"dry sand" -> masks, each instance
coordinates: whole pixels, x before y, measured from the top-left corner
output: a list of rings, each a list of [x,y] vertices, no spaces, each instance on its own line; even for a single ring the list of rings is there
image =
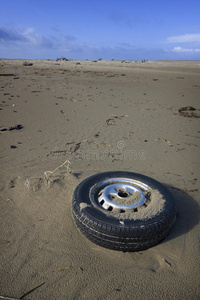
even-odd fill
[[[0,152],[1,166],[1,176],[0,187],[1,191],[0,210],[1,227],[0,242],[1,255],[0,286],[0,295],[16,298],[29,299],[144,299],[199,299],[200,258],[199,195],[199,173],[200,119],[185,117],[175,114],[179,108],[190,105],[200,110],[200,61],[183,62],[134,62],[100,61],[96,62],[84,61],[69,61],[32,60],[33,66],[23,66],[23,60],[0,60],[0,127],[20,124],[24,127],[20,130],[4,131],[0,132],[1,146]],[[170,189],[177,203],[178,214],[176,222],[170,234],[162,243],[148,250],[137,253],[125,253],[109,250],[96,246],[79,233],[73,222],[71,214],[71,202],[73,191],[79,182],[90,175],[100,172],[118,170],[138,172],[159,180]],[[50,176],[53,183],[48,184],[44,177],[44,172],[54,170],[67,160],[71,161]],[[163,140],[170,140],[171,145]],[[70,166],[72,173],[68,173]]]

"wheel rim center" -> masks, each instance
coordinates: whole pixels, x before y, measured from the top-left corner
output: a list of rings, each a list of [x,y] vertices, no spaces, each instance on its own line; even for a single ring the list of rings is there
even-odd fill
[[[121,189],[118,193],[118,196],[121,197],[125,198],[129,196],[130,195],[126,192],[122,190]]]
[[[114,209],[123,210],[135,209],[138,207],[143,205],[146,200],[145,192],[148,190],[148,186],[140,182],[133,180],[129,180],[121,178],[115,178],[111,180],[106,180],[101,182],[97,184],[91,189],[90,194],[91,199],[93,203],[103,209],[111,211]]]

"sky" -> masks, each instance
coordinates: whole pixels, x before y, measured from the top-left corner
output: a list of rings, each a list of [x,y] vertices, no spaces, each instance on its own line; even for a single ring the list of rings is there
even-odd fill
[[[118,60],[200,60],[200,0],[0,0],[0,58],[17,59],[55,59],[62,56],[69,59],[80,60],[87,59],[91,60],[104,59],[109,60],[113,59]]]

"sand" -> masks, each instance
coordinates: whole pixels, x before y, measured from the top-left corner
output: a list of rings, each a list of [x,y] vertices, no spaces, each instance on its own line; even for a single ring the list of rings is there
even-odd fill
[[[0,188],[1,192],[0,209],[1,228],[0,233],[0,296],[27,299],[144,299],[199,299],[200,232],[199,219],[199,174],[200,118],[183,117],[176,112],[182,107],[191,106],[200,110],[200,61],[159,61],[155,62],[113,61],[74,61],[32,60],[33,66],[23,66],[23,60],[0,60],[0,127],[7,127],[19,124],[24,128],[0,131],[1,146],[0,150],[1,172]],[[104,249],[92,243],[80,234],[73,222],[71,212],[71,202],[74,189],[83,179],[96,173],[119,170],[141,173],[159,181],[169,188],[175,198],[178,213],[176,222],[168,237],[155,247],[138,253],[126,253]],[[49,175],[49,181],[45,179],[44,172],[53,171],[68,160],[65,165]]]
[[[142,220],[149,219],[153,217],[162,211],[165,205],[166,199],[165,200],[158,190],[152,189],[151,192],[151,198],[150,196],[151,201],[145,202],[146,206],[141,205],[137,207],[137,212],[133,209],[124,210],[122,214],[119,209],[114,209],[110,212],[111,211],[105,211],[106,214],[113,217],[118,219],[121,220],[129,219],[130,220]],[[133,199],[133,200],[126,201],[127,197],[123,203],[120,200],[119,203],[129,205],[133,204],[135,202],[139,202],[141,199],[141,193],[137,192],[135,193],[134,194],[134,199],[133,197],[129,197]],[[114,202],[117,204],[117,201]]]

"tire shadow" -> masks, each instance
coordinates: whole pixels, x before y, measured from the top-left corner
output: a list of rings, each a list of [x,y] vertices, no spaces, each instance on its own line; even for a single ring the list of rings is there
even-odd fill
[[[166,240],[170,240],[178,237],[185,234],[190,231],[196,226],[199,224],[200,220],[200,207],[198,203],[192,196],[181,190],[173,186],[167,185],[165,184],[166,188],[170,191],[175,201],[177,208],[177,214],[175,223]]]

